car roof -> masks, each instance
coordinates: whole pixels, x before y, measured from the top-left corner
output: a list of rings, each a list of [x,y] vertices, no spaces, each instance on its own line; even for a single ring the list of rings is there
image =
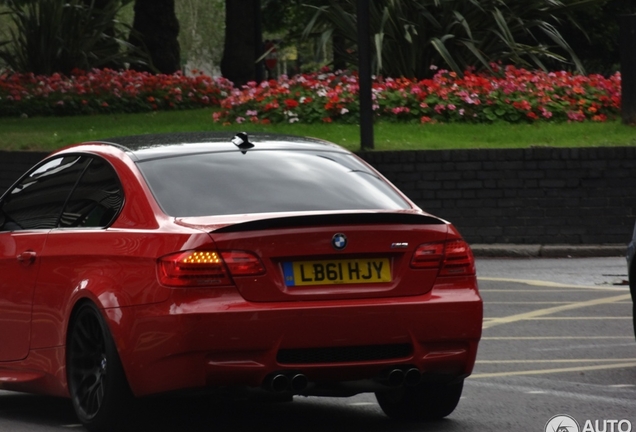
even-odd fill
[[[149,134],[133,136],[116,137],[102,140],[94,143],[114,145],[126,152],[135,160],[140,161],[165,157],[173,155],[179,155],[203,153],[272,150],[307,150],[349,153],[347,150],[330,142],[321,139],[291,135],[256,132],[245,133],[250,143],[255,145],[245,149],[232,142],[238,133],[229,131],[227,132],[188,132]]]

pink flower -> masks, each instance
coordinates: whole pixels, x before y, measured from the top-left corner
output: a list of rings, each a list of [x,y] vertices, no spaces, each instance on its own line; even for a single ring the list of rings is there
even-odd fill
[[[401,107],[396,107],[391,110],[393,114],[398,115],[404,113],[409,113],[410,111],[411,110],[407,107],[403,107],[403,106]]]

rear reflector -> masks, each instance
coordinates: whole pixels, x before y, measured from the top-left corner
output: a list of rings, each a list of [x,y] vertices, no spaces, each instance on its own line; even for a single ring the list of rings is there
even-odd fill
[[[475,275],[475,270],[474,259],[469,246],[465,241],[458,239],[443,242],[429,243],[420,245],[415,251],[410,264],[412,268],[419,269],[440,269],[439,275],[444,276],[467,275]]]
[[[181,287],[224,286],[232,285],[231,276],[252,276],[264,274],[265,270],[259,258],[252,253],[241,251],[225,251],[221,252],[205,250],[193,250],[167,255],[158,260],[160,282],[166,286]]]

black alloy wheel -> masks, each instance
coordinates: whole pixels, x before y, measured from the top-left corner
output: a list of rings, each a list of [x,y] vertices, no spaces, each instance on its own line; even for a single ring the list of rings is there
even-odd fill
[[[97,307],[92,303],[83,303],[76,311],[69,327],[67,339],[67,374],[69,390],[75,411],[82,424],[91,431],[105,431],[121,430],[124,425],[120,424],[126,415],[133,399],[113,340],[105,321]]]
[[[446,384],[424,383],[411,387],[405,387],[383,392],[376,392],[376,398],[383,412],[392,419],[403,421],[420,421],[441,419],[451,414],[458,404],[463,390],[463,380]]]

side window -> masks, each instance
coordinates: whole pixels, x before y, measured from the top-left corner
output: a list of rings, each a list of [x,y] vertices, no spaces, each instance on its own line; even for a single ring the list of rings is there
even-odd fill
[[[0,229],[5,231],[35,229],[50,229],[56,226],[65,203],[85,168],[90,161],[87,157],[75,155],[54,158],[41,165],[23,179],[11,190],[6,194],[3,201],[0,205]]]
[[[123,204],[123,191],[118,176],[109,163],[100,158],[94,157],[86,169],[77,186],[71,195],[65,207],[60,220],[60,227],[106,227],[115,219]]]

